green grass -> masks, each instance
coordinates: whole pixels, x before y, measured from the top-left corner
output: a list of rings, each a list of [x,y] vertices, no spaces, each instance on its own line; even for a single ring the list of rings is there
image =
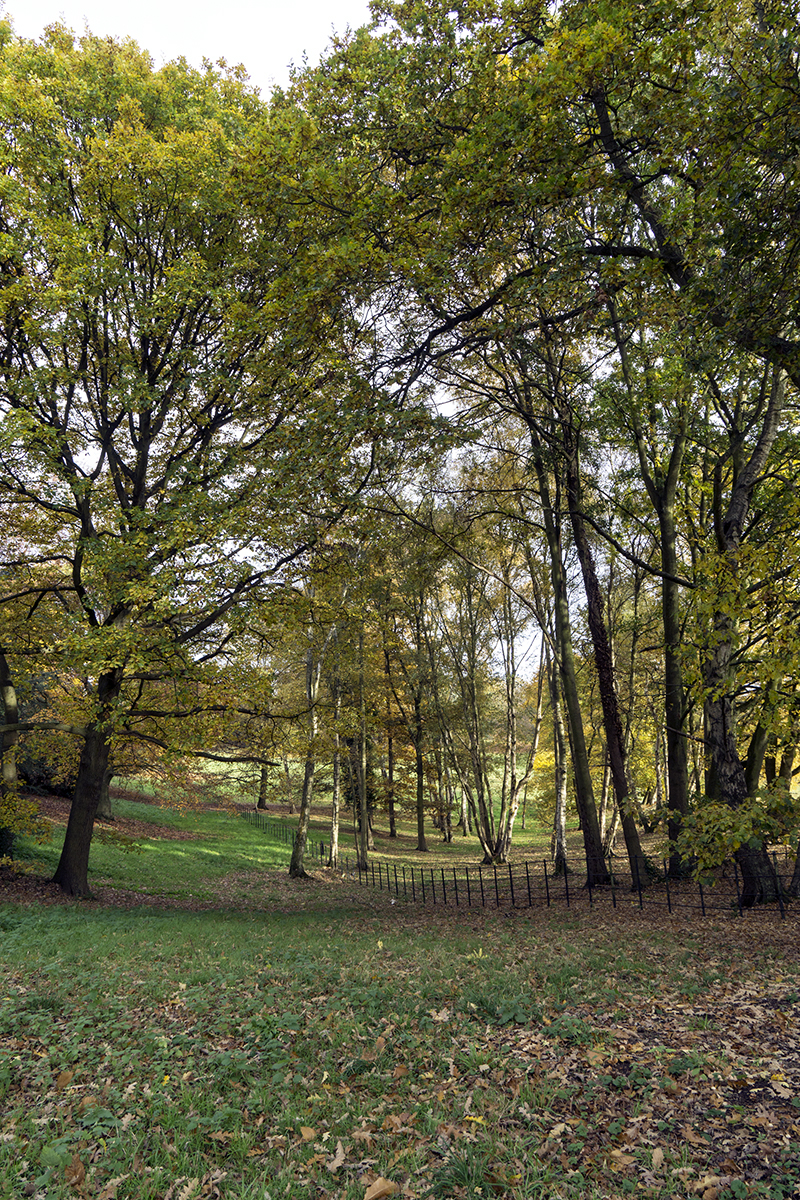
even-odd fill
[[[215,886],[233,872],[258,871],[281,867],[288,859],[288,849],[266,838],[254,837],[246,823],[234,813],[196,810],[186,813],[122,799],[114,799],[113,808],[115,815],[154,825],[153,837],[137,837],[135,843],[117,833],[113,827],[97,827],[92,845],[89,878],[91,887],[112,881],[114,886],[166,898],[187,894],[201,900],[211,900],[217,894]],[[54,874],[60,852],[61,838],[56,838],[42,846],[21,837],[16,852],[18,857],[46,874]],[[187,840],[163,840],[158,833],[163,826],[177,833],[188,835]]]
[[[780,1075],[793,1095],[800,973],[789,930],[718,925],[593,924],[586,916],[519,913],[511,920],[486,912],[426,914],[379,893],[332,881],[290,882],[284,874],[289,852],[239,820],[217,813],[176,813],[122,801],[117,812],[195,835],[188,841],[143,839],[141,854],[106,843],[92,847],[92,878],[186,905],[208,904],[224,885],[226,911],[145,906],[127,910],[85,901],[58,906],[0,908],[0,1194],[55,1200],[176,1200],[317,1197],[362,1200],[371,1182],[383,1175],[406,1197],[461,1200],[642,1196],[663,1200],[715,1189],[720,1200],[789,1198],[800,1181],[800,1110],[769,1081]],[[29,857],[53,865],[56,851],[23,844]],[[251,881],[241,895],[230,889],[230,877]]]

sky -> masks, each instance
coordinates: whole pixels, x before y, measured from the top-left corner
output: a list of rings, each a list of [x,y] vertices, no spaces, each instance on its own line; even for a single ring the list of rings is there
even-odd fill
[[[80,35],[86,27],[99,36],[131,37],[152,55],[156,66],[180,56],[199,67],[204,57],[214,61],[224,57],[230,65],[243,64],[253,82],[267,95],[274,84],[285,84],[289,78],[288,63],[302,64],[304,52],[312,65],[317,61],[329,42],[332,29],[340,32],[369,22],[368,0],[161,0],[33,0],[0,0],[0,9],[11,20],[16,33],[29,38],[39,37],[46,25],[60,21]]]

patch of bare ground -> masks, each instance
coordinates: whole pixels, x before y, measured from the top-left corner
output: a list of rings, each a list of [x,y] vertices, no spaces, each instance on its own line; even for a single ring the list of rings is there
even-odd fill
[[[105,827],[134,840],[141,838],[182,841],[190,841],[197,840],[198,834],[187,832],[153,822],[120,817],[115,817],[113,821],[95,820],[95,826]],[[55,825],[66,826],[71,806],[71,799],[53,796],[31,797],[38,804],[39,815]],[[137,794],[124,795],[129,798],[144,802],[152,802],[146,797],[141,797]]]

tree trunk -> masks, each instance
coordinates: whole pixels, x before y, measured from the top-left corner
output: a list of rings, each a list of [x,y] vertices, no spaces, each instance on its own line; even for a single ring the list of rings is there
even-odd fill
[[[583,837],[588,881],[594,886],[610,883],[610,877],[604,857],[586,744],[576,675],[567,589],[561,550],[561,540],[548,480],[540,450],[531,431],[534,464],[538,480],[544,527],[549,551],[554,602],[555,632],[573,765],[576,799]]]
[[[648,866],[642,850],[637,826],[634,819],[626,768],[626,762],[611,646],[603,610],[603,599],[582,512],[582,501],[577,436],[571,422],[571,414],[565,403],[562,407],[562,433],[564,445],[569,509],[574,541],[581,569],[587,603],[587,613],[600,694],[608,758],[633,881],[643,883],[647,877]]]
[[[745,766],[745,775],[748,794],[752,796],[759,787],[764,758],[769,739],[769,730],[760,720],[753,731],[748,748]]]
[[[100,676],[97,684],[98,718],[86,731],[78,768],[75,790],[60,860],[53,879],[67,894],[85,898],[91,895],[88,882],[88,867],[93,827],[109,765],[111,746],[106,730],[112,707],[119,693],[122,681],[122,672],[118,669]]]
[[[725,579],[729,580],[734,594],[739,572],[740,544],[754,488],[764,469],[777,432],[784,401],[785,385],[781,371],[773,368],[771,386],[758,442],[734,481],[727,509],[718,531],[718,541],[722,562],[721,577],[723,584],[713,622],[713,646],[704,665],[704,681],[709,699],[706,703],[708,743],[715,780],[721,801],[733,808],[739,808],[749,796],[745,770],[738,753],[733,691],[732,659],[737,635],[735,619],[731,612],[730,597],[725,595]],[[778,887],[766,847],[756,848],[742,846],[734,853],[743,875],[742,903],[748,907],[759,902],[777,900]]]
[[[115,820],[112,809],[110,794],[110,783],[113,776],[113,768],[109,765],[104,775],[100,800],[96,814],[94,819],[110,822]]]
[[[560,675],[555,662],[551,665],[549,651],[546,651],[546,665],[550,690],[553,716],[555,809],[551,847],[551,855],[557,875],[567,871],[566,844],[567,768],[567,738],[564,722],[560,691]]]
[[[389,732],[387,750],[387,780],[389,825],[389,839],[397,838],[397,829],[394,774],[394,739]]]
[[[16,748],[19,737],[17,729],[4,733],[0,739],[0,758],[2,762],[2,776],[0,782],[0,800],[7,804],[16,794],[18,783],[16,761]],[[0,650],[0,694],[3,703],[4,724],[13,726],[18,724],[18,701],[10,670],[4,653]],[[12,858],[15,837],[13,829],[0,824],[0,858]]]
[[[333,757],[333,777],[330,843],[327,865],[331,868],[336,868],[338,864],[339,844],[340,800],[340,791],[341,759],[338,732],[335,736],[335,745]]]
[[[309,646],[306,657],[306,696],[308,704],[308,746],[304,771],[299,818],[289,869],[290,878],[308,878],[304,866],[304,859],[307,843],[314,784],[316,748],[318,729],[317,707],[324,654],[333,632],[330,632],[322,649],[317,652],[313,645],[313,631],[309,630]]]
[[[683,865],[675,844],[681,829],[683,820],[689,810],[689,778],[686,729],[686,704],[681,657],[680,586],[677,581],[678,565],[673,501],[670,493],[661,499],[658,508],[662,565],[662,621],[664,637],[664,701],[665,709],[668,823],[668,835],[670,843],[669,873],[675,878],[683,874]]]
[[[386,685],[385,692],[385,700],[387,743],[387,793],[389,820],[389,839],[397,838],[394,774],[395,763],[391,705],[391,685],[389,661],[389,654],[386,645],[385,630],[382,626],[384,645],[384,672]]]
[[[462,829],[462,835],[466,837],[470,834],[471,830],[470,825],[470,815],[466,789],[460,783],[460,807],[459,824]]]
[[[88,882],[88,865],[94,821],[100,801],[110,753],[110,744],[103,730],[95,725],[87,731],[81,753],[74,797],[71,807],[63,848],[53,881],[59,885],[66,894],[88,898],[91,894]]]
[[[341,805],[341,743],[339,729],[340,703],[340,691],[338,673],[333,680],[333,711],[334,741],[332,770],[333,774],[330,837],[330,845],[327,865],[331,868],[338,868],[340,811]]]
[[[360,736],[358,742],[357,774],[358,786],[358,802],[359,810],[357,856],[360,870],[366,870],[368,866],[369,824],[367,781],[366,701],[365,688],[364,639],[364,625],[362,620],[359,630],[359,698]]]
[[[424,818],[425,814],[424,799],[424,769],[423,748],[424,731],[422,722],[420,697],[416,694],[414,702],[415,722],[415,737],[414,741],[416,781],[417,852],[428,852],[426,839]]]
[[[257,805],[258,810],[266,810],[267,806],[266,800],[268,792],[268,786],[269,768],[263,763],[260,768],[259,787]]]
[[[599,821],[601,834],[605,845],[607,844],[606,837],[606,831],[608,827],[608,823],[611,794],[611,770],[607,750],[605,748],[604,759],[604,767],[599,810]]]
[[[671,846],[669,872],[673,877],[682,874],[681,858],[675,846],[683,820],[689,809],[688,760],[685,724],[686,704],[681,658],[680,590],[674,508],[686,449],[688,425],[692,415],[686,396],[677,396],[678,410],[677,434],[666,464],[648,461],[648,444],[639,415],[640,391],[634,378],[628,353],[627,341],[618,324],[614,303],[609,304],[629,400],[628,417],[634,433],[641,477],[648,497],[658,517],[662,575],[661,580],[662,619],[664,639],[664,697],[666,732],[668,831]]]
[[[298,826],[294,841],[292,854],[289,867],[289,876],[295,878],[309,878],[304,866],[304,860],[307,844],[313,789],[315,769],[314,751],[312,746],[307,755],[304,771]]]
[[[286,799],[289,810],[289,815],[293,815],[295,811],[294,794],[291,777],[288,756],[282,753],[282,762],[284,774],[284,779]]]

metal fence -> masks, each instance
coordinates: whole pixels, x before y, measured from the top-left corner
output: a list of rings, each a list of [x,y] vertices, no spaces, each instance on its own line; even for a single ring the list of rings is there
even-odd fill
[[[607,864],[608,882],[596,887],[587,882],[586,868],[570,868],[557,873],[547,860],[492,866],[426,867],[405,865],[374,859],[363,869],[347,856],[340,855],[338,866],[345,876],[362,885],[388,892],[396,899],[428,906],[509,909],[564,907],[662,909],[671,914],[692,913],[703,915],[743,913],[742,879],[735,861],[716,873],[713,881],[700,882],[689,879],[671,880],[665,862],[658,874],[641,879],[611,862]],[[794,857],[787,852],[771,855],[779,899],[775,907],[782,920],[800,914],[800,902],[790,903],[783,900],[794,870]],[[294,844],[295,829],[252,809],[242,814],[253,824],[289,846]],[[309,839],[307,846],[309,854],[323,865],[328,861],[329,844]]]

